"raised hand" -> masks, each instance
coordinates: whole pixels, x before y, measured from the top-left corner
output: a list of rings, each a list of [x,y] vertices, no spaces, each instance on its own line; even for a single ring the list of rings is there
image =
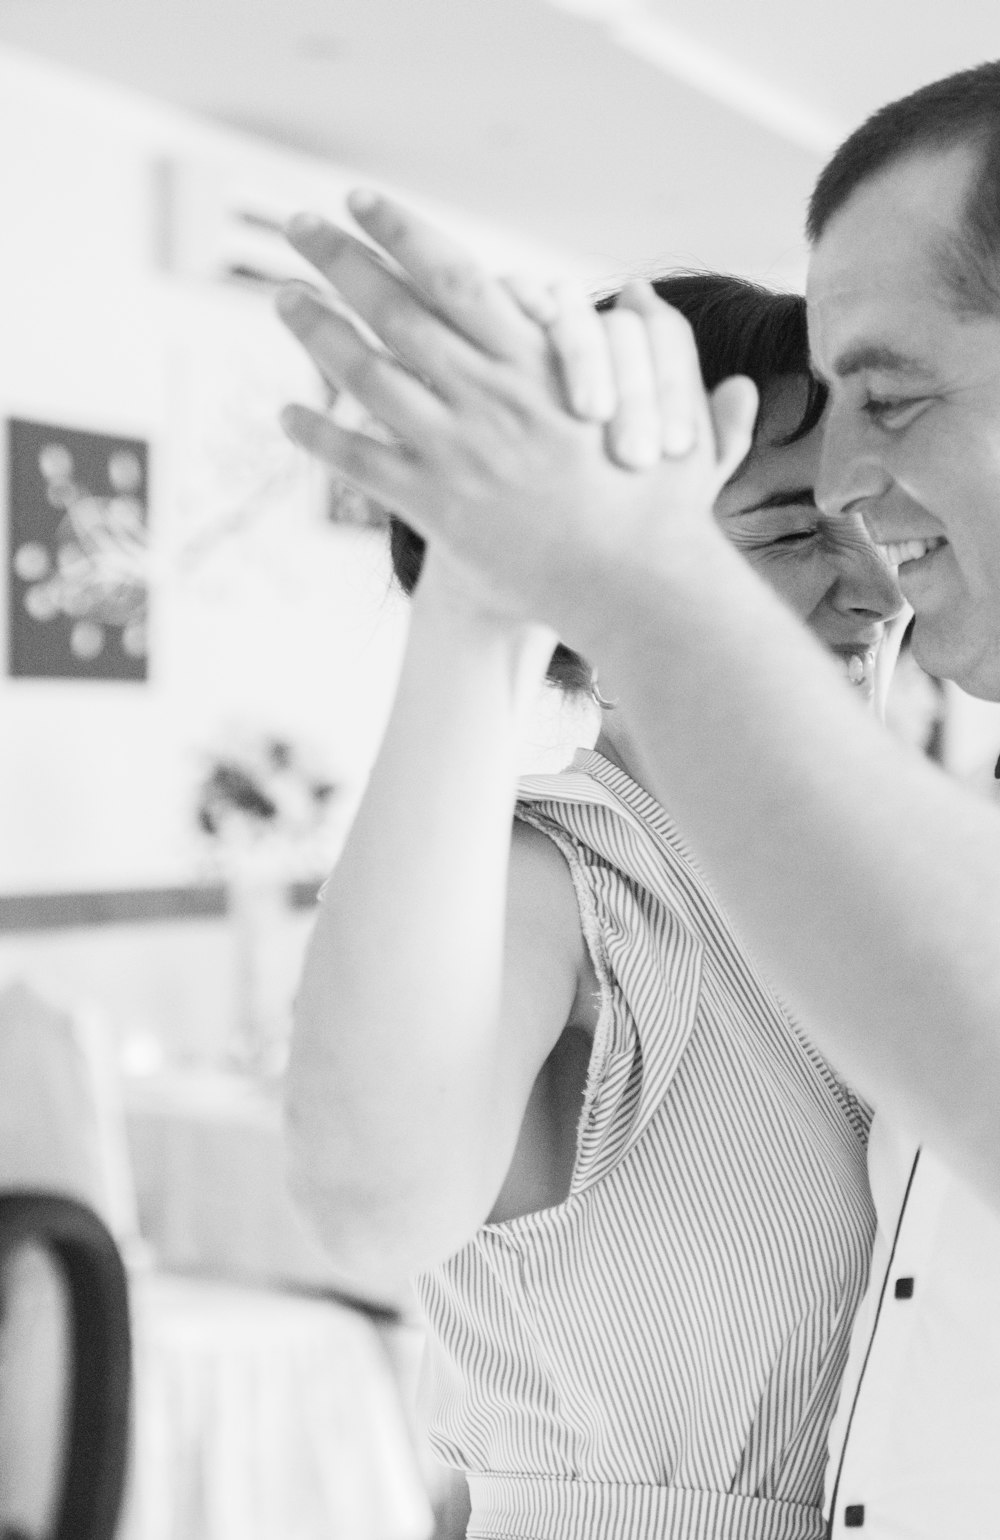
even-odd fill
[[[663,456],[684,456],[693,446],[693,425],[688,414],[677,415],[673,375],[675,364],[667,308],[648,283],[633,280],[621,292],[615,307],[599,313],[591,300],[575,283],[562,282],[546,285],[525,275],[512,275],[503,280],[526,314],[546,331],[569,410],[582,419],[606,423],[605,445],[609,456],[626,469],[648,469]]]
[[[746,381],[726,382],[709,402],[702,387],[694,342],[684,318],[657,301],[655,382],[663,445],[687,443],[689,449],[641,474],[627,472],[607,458],[603,423],[576,419],[566,412],[550,339],[500,280],[493,279],[438,232],[386,200],[352,200],[358,222],[390,260],[341,230],[314,219],[293,221],[290,238],[331,284],[359,325],[304,285],[291,285],[279,296],[279,311],[326,376],[349,392],[391,430],[390,445],[344,430],[303,406],[287,409],[284,422],[292,437],[414,524],[431,541],[438,540],[486,587],[497,610],[522,618],[546,619],[571,641],[602,607],[597,599],[616,569],[640,566],[696,529],[714,539],[709,515],[716,493],[748,448],[755,401]],[[635,321],[618,322],[622,357],[636,339]],[[633,315],[650,331],[636,297]]]

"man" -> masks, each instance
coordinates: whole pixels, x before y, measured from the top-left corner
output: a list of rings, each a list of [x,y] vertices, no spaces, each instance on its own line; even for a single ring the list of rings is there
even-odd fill
[[[635,370],[661,387],[664,458],[643,474],[606,467],[560,496],[555,452],[534,459],[546,383],[538,349],[502,292],[417,222],[379,202],[357,201],[355,217],[409,275],[409,287],[342,234],[299,224],[295,239],[409,370],[384,357],[301,294],[284,300],[284,313],[318,360],[399,435],[395,446],[369,444],[297,411],[289,429],[453,551],[505,612],[543,620],[612,675],[637,720],[650,783],[676,814],[744,935],[831,1058],[879,1105],[870,1163],[881,1224],[869,1300],[860,1317],[831,1448],[831,1533],[993,1540],[1000,1534],[1000,1218],[1000,819],[859,718],[851,699],[825,688],[831,666],[724,543],[709,515],[716,464],[749,429],[751,403],[737,381],[705,401],[689,336],[675,316],[650,321],[661,341]],[[1000,67],[990,63],[887,107],[846,142],[820,180],[811,210],[810,315],[817,367],[830,386],[829,424],[817,500],[827,520],[858,509],[900,568],[899,582],[914,610],[917,659],[976,693],[1000,699]],[[613,625],[624,604],[633,620],[627,634]],[[597,430],[566,418],[566,436]]]

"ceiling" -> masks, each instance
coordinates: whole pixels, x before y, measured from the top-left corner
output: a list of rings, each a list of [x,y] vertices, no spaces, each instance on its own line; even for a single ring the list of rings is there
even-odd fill
[[[582,258],[590,270],[609,277],[676,264],[720,266],[779,283],[799,282],[803,270],[802,217],[811,182],[838,137],[880,103],[942,74],[1000,54],[1000,8],[995,0],[842,0],[817,6],[802,0],[45,0],[0,0],[0,40],[116,81],[229,125],[319,156]]]

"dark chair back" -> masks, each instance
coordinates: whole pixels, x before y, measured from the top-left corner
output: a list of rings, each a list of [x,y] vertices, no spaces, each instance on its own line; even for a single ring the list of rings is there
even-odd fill
[[[113,1540],[124,1486],[128,1438],[131,1359],[127,1280],[120,1254],[108,1230],[92,1210],[74,1199],[33,1192],[0,1193],[0,1327],[7,1339],[0,1360],[0,1411],[16,1432],[18,1416],[28,1417],[35,1385],[43,1379],[57,1385],[59,1405],[45,1412],[42,1420],[56,1447],[49,1462],[56,1474],[55,1489],[46,1500],[44,1528],[36,1529],[36,1515],[0,1513],[0,1540]],[[41,1338],[40,1372],[34,1376],[26,1345],[17,1341],[19,1321],[32,1321],[32,1310],[46,1289],[36,1287],[46,1267],[58,1286],[48,1291],[59,1303]],[[65,1344],[63,1374],[48,1372],[62,1340]],[[31,1450],[44,1469],[48,1451]],[[9,1481],[18,1473],[6,1471],[0,1477]]]

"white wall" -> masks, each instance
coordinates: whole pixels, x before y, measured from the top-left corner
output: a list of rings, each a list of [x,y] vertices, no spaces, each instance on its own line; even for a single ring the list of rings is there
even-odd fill
[[[189,812],[201,754],[232,724],[284,732],[317,745],[331,772],[356,793],[384,717],[405,624],[403,605],[390,596],[380,538],[329,527],[322,518],[322,482],[287,446],[274,420],[282,401],[315,395],[311,372],[274,318],[268,296],[232,286],[171,276],[157,266],[154,164],[168,158],[224,174],[281,202],[337,211],[350,173],[294,157],[15,54],[0,51],[0,210],[0,418],[12,415],[147,437],[151,443],[155,583],[150,681],[145,684],[0,679],[0,892],[170,882],[191,876],[200,859]],[[454,220],[488,257],[503,265],[537,262],[539,256],[514,238]],[[250,510],[248,532],[216,543],[192,568],[180,553],[230,510]],[[260,487],[274,476],[287,483],[268,505]]]
[[[148,683],[36,681],[8,677],[0,657],[0,894],[186,883],[204,873],[205,851],[194,829],[193,797],[206,754],[231,732],[259,730],[285,734],[310,747],[344,789],[332,834],[335,849],[364,780],[387,710],[405,631],[405,603],[390,592],[383,537],[331,526],[323,519],[323,479],[283,440],[275,416],[284,400],[316,398],[313,373],[275,319],[266,293],[167,272],[160,263],[156,166],[166,159],[255,194],[278,214],[309,206],[336,214],[353,177],[0,49],[0,421],[12,416],[144,437],[151,445],[152,633]],[[233,934],[223,919],[0,935],[0,981],[19,974],[59,1001],[100,1006],[123,1037],[156,1034],[173,1054],[214,1057],[225,1048],[237,1006]],[[433,208],[498,268],[572,266],[557,256]],[[309,917],[300,913],[274,939],[274,964],[291,993]],[[529,748],[528,763],[543,764],[563,725],[549,710]],[[0,510],[7,511],[6,467],[0,460]],[[1,587],[0,634],[6,633],[6,587]],[[233,515],[240,532],[218,537]]]

